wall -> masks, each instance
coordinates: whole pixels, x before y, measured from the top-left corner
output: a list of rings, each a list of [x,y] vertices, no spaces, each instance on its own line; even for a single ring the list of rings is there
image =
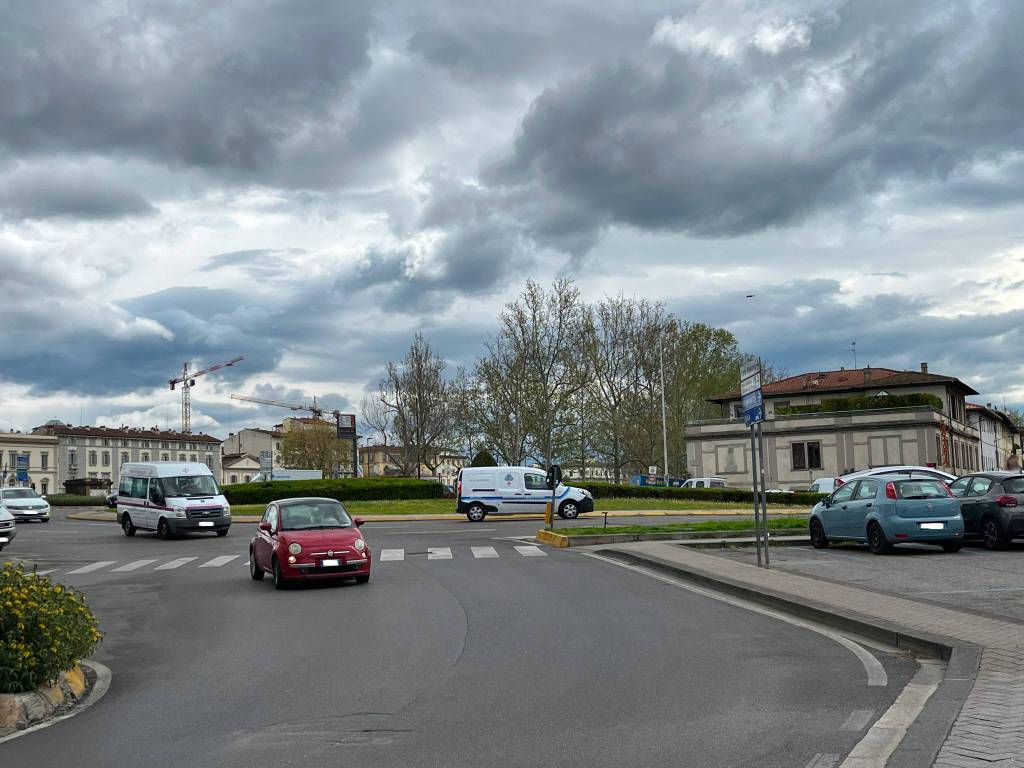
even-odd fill
[[[0,466],[6,465],[8,469],[6,484],[10,486],[26,485],[33,488],[39,493],[56,493],[62,490],[58,483],[58,442],[55,437],[40,435],[17,433],[0,433]],[[29,453],[28,483],[18,482],[16,474],[16,464],[11,457],[12,451],[18,454]]]

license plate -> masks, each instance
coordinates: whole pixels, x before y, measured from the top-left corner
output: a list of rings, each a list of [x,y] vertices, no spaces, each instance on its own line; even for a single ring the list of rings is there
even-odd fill
[[[326,559],[321,561],[321,567],[339,567],[340,563],[339,559]]]
[[[212,527],[214,526],[214,522],[210,521],[201,521],[197,524],[201,527]]]
[[[927,523],[921,523],[920,526],[922,529],[933,530],[940,530],[944,529],[944,524],[940,522],[929,522]]]
[[[7,537],[0,537],[0,544],[5,544],[9,542],[9,538]]]

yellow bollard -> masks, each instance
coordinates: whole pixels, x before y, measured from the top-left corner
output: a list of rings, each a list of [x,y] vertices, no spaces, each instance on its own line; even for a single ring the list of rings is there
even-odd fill
[[[545,528],[551,529],[553,525],[552,503],[547,501],[545,508]]]

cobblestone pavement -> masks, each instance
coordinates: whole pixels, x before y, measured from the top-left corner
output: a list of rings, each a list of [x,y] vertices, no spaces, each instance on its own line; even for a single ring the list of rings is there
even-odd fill
[[[626,545],[616,545],[616,549],[690,567],[754,587],[765,588],[831,607],[843,615],[853,613],[904,627],[910,630],[945,636],[956,642],[976,645],[983,648],[980,670],[973,687],[934,763],[935,768],[1020,768],[1024,763],[1024,631],[1020,624],[892,595],[875,592],[774,569],[770,571],[753,568],[732,558],[704,554],[676,545],[659,542],[644,542]]]

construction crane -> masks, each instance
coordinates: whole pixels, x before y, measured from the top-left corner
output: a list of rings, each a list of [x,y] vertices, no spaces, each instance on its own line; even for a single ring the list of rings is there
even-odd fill
[[[229,361],[217,364],[198,371],[190,372],[188,360],[183,365],[181,376],[169,380],[170,390],[174,392],[176,385],[181,384],[181,431],[186,434],[191,432],[191,414],[190,391],[195,384],[196,378],[226,367],[230,367],[242,361],[244,357],[239,356]]]
[[[353,477],[358,476],[358,450],[357,445],[358,437],[356,433],[355,416],[351,414],[343,414],[339,410],[327,411],[319,406],[315,396],[312,400],[312,405],[305,403],[299,404],[269,399],[232,394],[231,398],[241,401],[286,408],[293,411],[309,412],[315,419],[323,420],[326,412],[333,417],[336,425],[336,438],[341,439],[348,439],[352,441],[353,463]]]

